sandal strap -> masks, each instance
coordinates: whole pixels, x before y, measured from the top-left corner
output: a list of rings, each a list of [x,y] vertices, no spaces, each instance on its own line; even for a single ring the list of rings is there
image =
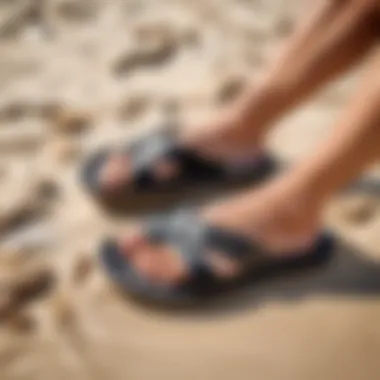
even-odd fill
[[[208,225],[204,222],[196,215],[190,212],[181,212],[172,215],[153,218],[146,226],[146,234],[149,240],[158,243],[169,244],[176,248],[176,251],[181,257],[188,267],[191,274],[189,277],[189,282],[194,283],[199,281],[199,279],[211,281],[216,279],[216,275],[215,270],[207,258],[208,250],[217,249],[221,254],[245,264],[251,262],[258,252],[258,257],[262,256],[263,250],[245,237],[226,230]]]
[[[131,157],[133,183],[136,189],[146,188],[156,184],[156,180],[154,174],[154,166],[157,161],[163,159],[173,160],[177,158],[177,146],[174,135],[168,133],[164,131],[159,131],[161,132],[154,133],[136,142],[127,148],[126,154]]]
[[[242,235],[233,232],[226,229],[219,228],[214,226],[208,226],[206,237],[207,239],[207,245],[217,250],[228,257],[236,261],[245,262],[251,261],[252,256],[256,256],[263,251],[262,247],[257,243],[252,241],[246,237]]]
[[[161,130],[142,139],[127,148],[126,152],[131,158],[133,183],[136,189],[146,189],[155,186],[163,186],[177,182],[192,179],[200,180],[221,177],[225,172],[224,168],[220,165],[199,157],[196,153],[179,146],[177,138],[175,134],[167,130]],[[180,173],[171,180],[163,182],[155,178],[155,165],[157,161],[162,160],[174,161],[180,168]]]

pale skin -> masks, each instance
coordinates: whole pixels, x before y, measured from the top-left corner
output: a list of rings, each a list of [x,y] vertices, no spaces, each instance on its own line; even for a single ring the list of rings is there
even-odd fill
[[[380,39],[380,7],[377,1],[368,0],[326,0],[317,2],[315,11],[308,20],[303,22],[280,56],[268,70],[263,81],[245,94],[213,121],[199,127],[185,128],[182,132],[182,141],[204,155],[219,160],[228,160],[238,152],[259,149],[266,134],[277,120],[338,75],[343,73],[368,56],[370,60],[367,71],[359,88],[326,140],[316,146],[314,151],[286,173],[269,181],[259,188],[249,189],[220,203],[211,205],[198,211],[209,223],[230,229],[260,242],[274,256],[282,257],[306,248],[313,243],[321,228],[321,214],[328,199],[358,176],[370,165],[380,158],[380,53],[377,46]],[[136,269],[154,282],[168,284],[179,282],[187,276],[187,269],[170,246],[155,246],[146,241],[138,227],[120,237],[120,245],[128,254]],[[114,186],[128,175],[127,162],[121,158],[115,158],[105,168],[102,175],[107,186]],[[238,264],[225,258],[217,252],[211,252],[208,256],[217,274],[223,277],[237,276],[241,269]],[[168,163],[160,163],[157,168],[157,175],[169,176],[177,170]]]

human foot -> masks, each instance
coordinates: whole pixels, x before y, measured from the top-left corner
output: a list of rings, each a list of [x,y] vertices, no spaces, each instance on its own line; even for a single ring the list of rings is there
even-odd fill
[[[137,141],[129,144],[121,149],[116,149],[98,152],[92,155],[83,167],[82,178],[87,188],[96,196],[105,199],[124,197],[131,190],[140,192],[169,191],[174,188],[178,191],[183,187],[204,186],[215,184],[226,184],[241,183],[245,181],[258,181],[271,172],[274,167],[274,161],[257,146],[257,141],[239,143],[240,136],[234,140],[227,135],[237,126],[231,126],[232,121],[220,121],[217,129],[216,125],[203,128],[194,132],[188,133],[189,128],[183,128],[178,131],[166,129],[151,133]]]
[[[293,190],[289,190],[286,185],[277,181],[258,190],[249,192],[225,202],[200,211],[198,217],[203,223],[232,235],[238,240],[248,241],[251,246],[260,247],[260,252],[265,252],[265,260],[277,260],[290,259],[309,252],[317,238],[319,223],[319,210],[316,204],[306,202],[302,194]],[[119,249],[139,274],[153,283],[160,285],[172,285],[186,281],[191,274],[188,263],[178,251],[178,245],[153,242],[147,237],[143,228],[138,228],[124,235],[118,242]],[[225,247],[223,245],[217,249],[207,249],[202,259],[211,267],[214,274],[221,279],[234,279],[247,269],[246,260],[241,260],[223,252]],[[189,235],[194,226],[189,223],[188,230]],[[231,243],[226,242],[226,247]]]
[[[254,134],[254,126],[243,120],[229,110],[218,114],[215,118],[205,123],[198,124],[194,126],[185,126],[176,132],[176,143],[179,149],[190,152],[200,158],[213,164],[230,167],[237,167],[251,164],[255,160],[263,155],[260,136]],[[104,188],[111,191],[132,183],[133,179],[134,165],[133,159],[125,152],[115,152],[109,155],[99,171],[99,180]],[[156,180],[164,182],[169,181],[177,176],[181,170],[180,166],[172,156],[162,156],[155,160],[152,171]]]

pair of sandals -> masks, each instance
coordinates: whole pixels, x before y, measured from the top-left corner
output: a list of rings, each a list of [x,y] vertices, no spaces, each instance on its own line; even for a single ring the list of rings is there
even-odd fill
[[[195,210],[178,210],[178,211],[150,218],[143,226],[143,236],[149,243],[171,245],[187,268],[188,275],[185,280],[177,284],[167,285],[159,285],[137,271],[116,239],[107,239],[102,245],[100,251],[100,260],[105,271],[115,284],[137,299],[168,305],[177,305],[190,304],[227,292],[244,284],[264,270],[275,270],[307,264],[325,256],[332,249],[331,239],[322,234],[307,252],[297,252],[286,259],[271,259],[272,255],[262,247],[251,240],[234,232],[208,224],[198,216]],[[115,152],[111,150],[105,150],[95,153],[85,164],[82,173],[82,180],[89,192],[98,200],[114,202],[143,194],[153,194],[178,191],[184,188],[219,184],[228,184],[259,181],[273,169],[273,160],[264,154],[247,165],[240,166],[237,170],[203,158],[196,152],[181,146],[174,132],[163,130],[149,135],[125,147],[120,153],[128,159],[129,171],[128,182],[110,190],[101,182],[101,172],[108,160]],[[216,250],[225,257],[239,263],[243,271],[232,279],[220,278],[208,259],[208,252]],[[156,175],[156,162],[166,162],[173,163],[177,169],[173,175],[163,179]]]

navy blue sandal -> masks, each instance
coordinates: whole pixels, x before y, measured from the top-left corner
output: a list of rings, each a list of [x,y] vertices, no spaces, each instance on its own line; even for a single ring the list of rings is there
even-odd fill
[[[168,244],[174,247],[189,268],[189,275],[183,283],[169,286],[158,285],[138,273],[128,261],[128,255],[121,251],[116,240],[108,239],[102,246],[100,252],[100,261],[107,275],[117,287],[141,301],[168,306],[182,306],[207,300],[214,296],[228,292],[258,278],[261,272],[265,274],[278,270],[303,268],[307,265],[322,261],[329,256],[333,246],[331,238],[326,235],[321,236],[307,252],[299,252],[284,259],[272,258],[262,247],[243,236],[227,230],[208,225],[191,212],[182,212],[153,218],[145,224],[144,235],[150,242]],[[243,264],[244,271],[236,278],[227,280],[217,276],[206,256],[210,250],[215,250]]]
[[[99,200],[113,203],[137,195],[175,193],[187,190],[210,185],[242,183],[249,181],[261,180],[272,172],[275,166],[273,159],[263,154],[256,158],[250,163],[232,169],[215,162],[202,158],[195,152],[184,148],[179,145],[175,132],[168,128],[148,135],[139,140],[124,147],[120,152],[129,157],[132,168],[132,179],[127,185],[119,187],[117,191],[107,192],[101,185],[99,178],[100,170],[110,156],[115,153],[115,149],[105,149],[96,153],[87,160],[82,171],[82,181],[89,192]],[[179,173],[169,180],[156,179],[154,170],[155,163],[160,160],[166,160],[175,164],[179,169]]]

